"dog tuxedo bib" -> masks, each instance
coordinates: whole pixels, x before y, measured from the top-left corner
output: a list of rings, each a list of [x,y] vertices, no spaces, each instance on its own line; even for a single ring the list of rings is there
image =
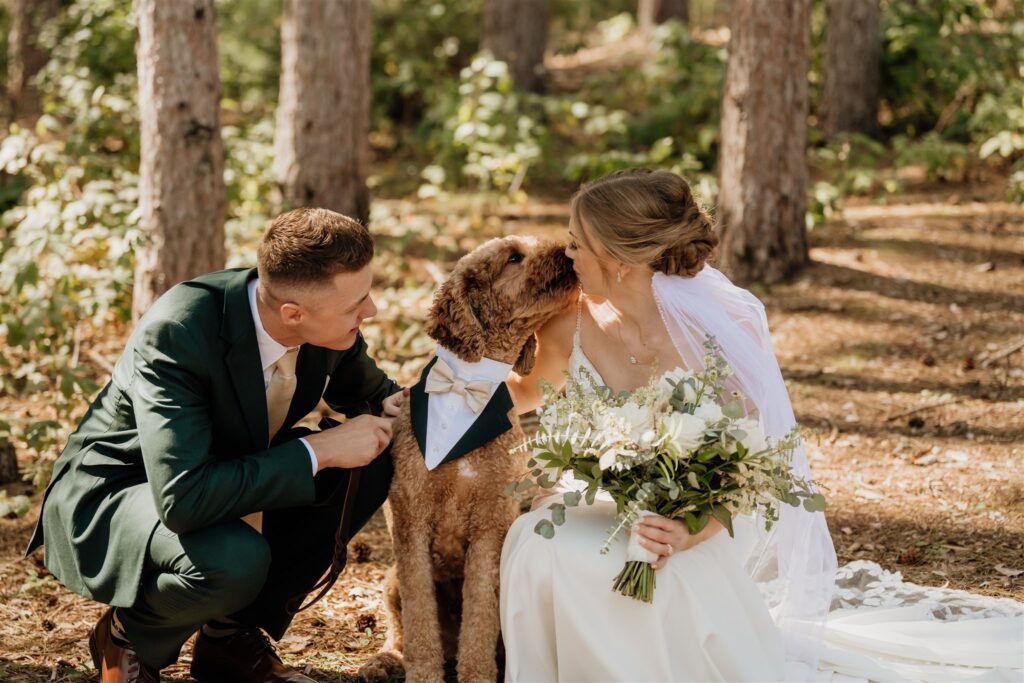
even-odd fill
[[[436,356],[424,370],[419,381],[410,389],[410,406],[412,426],[428,471],[453,460],[489,442],[513,427],[507,415],[513,406],[511,396],[504,382],[513,365],[486,358],[474,363],[464,362],[447,349],[438,346]]]

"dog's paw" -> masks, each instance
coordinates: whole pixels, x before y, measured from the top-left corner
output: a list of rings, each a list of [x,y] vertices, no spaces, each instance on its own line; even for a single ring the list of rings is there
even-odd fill
[[[404,665],[400,654],[396,652],[382,651],[377,654],[359,669],[358,675],[361,683],[386,683],[404,672]]]

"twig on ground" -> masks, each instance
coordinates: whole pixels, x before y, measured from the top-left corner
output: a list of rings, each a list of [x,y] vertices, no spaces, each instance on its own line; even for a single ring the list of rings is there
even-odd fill
[[[885,418],[885,421],[893,421],[912,414],[948,405],[962,402],[970,397],[960,397],[957,398],[925,406],[919,407],[896,414]]]
[[[1018,351],[1024,349],[1024,337],[1022,339],[1001,350],[986,358],[981,364],[983,368],[989,367],[996,362],[1013,354]]]

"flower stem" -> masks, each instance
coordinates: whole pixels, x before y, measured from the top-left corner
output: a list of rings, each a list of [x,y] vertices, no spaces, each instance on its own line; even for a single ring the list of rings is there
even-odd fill
[[[651,564],[647,562],[633,561],[628,561],[621,572],[616,577],[613,584],[613,589],[628,597],[648,603],[652,602],[656,579],[656,573]]]

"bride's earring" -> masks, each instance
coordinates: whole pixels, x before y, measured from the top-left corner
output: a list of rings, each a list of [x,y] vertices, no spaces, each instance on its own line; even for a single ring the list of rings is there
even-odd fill
[[[621,270],[617,270],[616,277],[617,283],[621,283],[622,281],[622,277]]]

